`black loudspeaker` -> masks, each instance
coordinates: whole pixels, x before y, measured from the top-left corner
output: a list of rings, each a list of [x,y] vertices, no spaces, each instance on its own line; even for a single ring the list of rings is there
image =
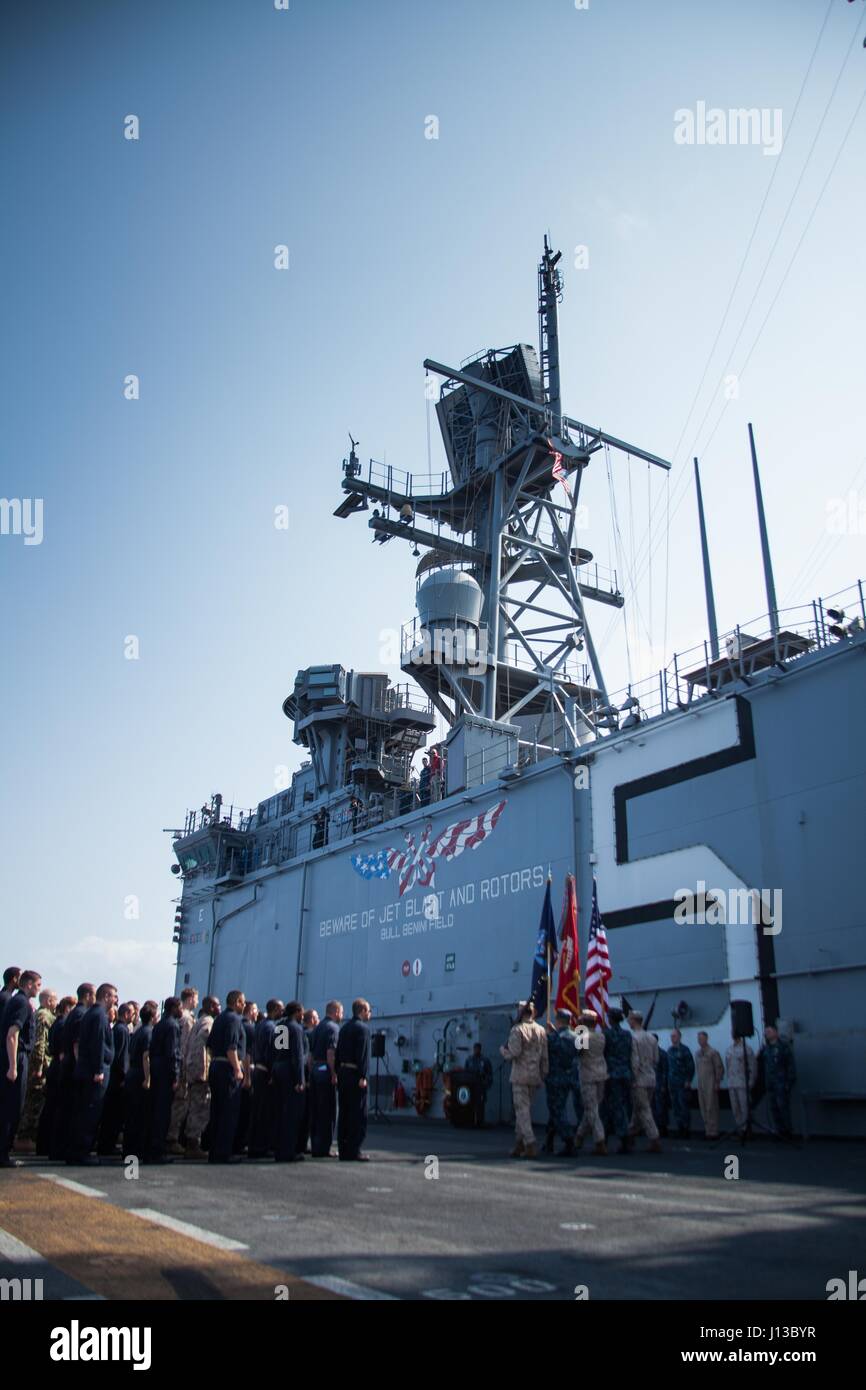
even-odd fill
[[[734,1039],[741,1039],[753,1036],[754,1028],[752,1005],[749,1000],[731,1000],[732,1035]]]
[[[386,1034],[383,1030],[372,1033],[371,1044],[371,1054],[374,1059],[381,1059],[385,1057],[385,1050]]]

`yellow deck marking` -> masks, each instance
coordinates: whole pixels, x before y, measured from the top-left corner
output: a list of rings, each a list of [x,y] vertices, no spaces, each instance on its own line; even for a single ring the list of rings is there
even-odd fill
[[[214,1248],[190,1236],[162,1228],[100,1198],[84,1196],[30,1173],[0,1173],[0,1227],[42,1255],[50,1264],[104,1298],[141,1301],[198,1298],[275,1301],[275,1287],[287,1286],[290,1301],[337,1299],[341,1297],[278,1269],[260,1264],[237,1253]]]

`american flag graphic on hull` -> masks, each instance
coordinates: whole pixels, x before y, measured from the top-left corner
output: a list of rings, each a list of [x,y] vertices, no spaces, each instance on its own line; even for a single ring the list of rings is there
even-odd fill
[[[398,878],[400,897],[412,887],[434,887],[436,863],[438,859],[451,860],[462,854],[464,850],[477,848],[494,830],[505,807],[505,801],[501,801],[481,814],[452,823],[431,839],[432,822],[428,821],[418,842],[411,832],[404,832],[405,849],[390,848],[367,854],[355,854],[351,856],[352,866],[359,875],[367,879],[388,878],[393,874]]]

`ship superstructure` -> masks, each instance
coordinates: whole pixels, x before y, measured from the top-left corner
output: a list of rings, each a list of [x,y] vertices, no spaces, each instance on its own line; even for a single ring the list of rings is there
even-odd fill
[[[782,613],[776,607],[760,493],[758,497],[768,596],[767,616],[718,635],[704,538],[709,640],[650,678],[611,696],[592,635],[591,609],[624,603],[617,581],[579,541],[581,478],[599,450],[619,452],[666,470],[667,461],[563,413],[556,313],[562,287],[557,256],[545,242],[539,270],[539,344],[488,350],[455,369],[429,359],[424,366],[443,382],[436,408],[449,470],[435,479],[360,460],[354,440],[344,466],[339,519],[365,513],[374,541],[408,540],[416,560],[416,615],[403,629],[401,682],[325,664],[300,670],[283,707],[308,758],[285,788],[242,813],[215,797],[172,833],[183,890],[176,915],[177,981],[219,995],[238,985],[251,997],[295,996],[320,1008],[330,997],[368,996],[386,1047],[383,1095],[431,1066],[438,1081],[480,1041],[494,1061],[516,1000],[527,992],[542,894],[549,874],[559,895],[567,873],[576,873],[584,949],[594,877],[609,937],[614,990],[654,1011],[662,1042],[675,1020],[691,1045],[701,1027],[724,1054],[730,1041],[731,999],[750,1001],[758,1029],[777,1018],[794,1038],[806,1124],[817,1130],[863,1132],[866,1089],[854,1055],[862,1049],[866,914],[846,867],[860,860],[866,804],[866,747],[858,717],[866,699],[866,616],[862,587]],[[438,765],[419,779],[418,758],[430,745],[438,717],[446,729]],[[508,1112],[507,1076],[497,1069],[496,1095]],[[815,711],[830,711],[833,729],[820,731]]]

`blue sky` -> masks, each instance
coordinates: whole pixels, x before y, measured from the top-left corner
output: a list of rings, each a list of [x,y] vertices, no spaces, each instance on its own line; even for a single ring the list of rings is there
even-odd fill
[[[745,423],[755,421],[780,602],[836,591],[862,575],[863,532],[827,533],[827,505],[864,486],[862,108],[839,155],[864,87],[866,5],[835,0],[735,0],[719,6],[622,0],[459,0],[296,0],[282,13],[269,0],[88,1],[3,8],[4,321],[2,496],[44,499],[43,543],[0,535],[3,612],[3,797],[6,859],[0,925],[3,953],[65,990],[83,978],[111,977],[126,995],[165,994],[172,984],[170,828],[215,791],[248,805],[273,791],[275,769],[301,760],[279,706],[300,666],[328,661],[377,669],[383,633],[413,616],[413,561],[405,544],[372,549],[362,520],[334,520],[348,429],[363,455],[427,472],[424,356],[455,363],[480,348],[536,339],[535,271],[544,231],[564,250],[563,394],[570,413],[676,461],[669,485],[676,505],[693,451],[700,453],[721,628],[765,611]],[[665,582],[664,477],[632,463],[614,456],[624,555],[640,577],[630,662],[636,676],[705,636],[692,488],[672,515]],[[677,145],[674,113],[698,106],[782,110],[783,153],[767,156],[759,145]],[[604,564],[612,560],[607,485],[600,463],[587,476],[588,544]],[[628,679],[622,621],[593,614],[611,689]],[[690,418],[689,413],[767,187],[770,193],[732,305]],[[123,398],[127,373],[140,376],[140,400]],[[140,117],[140,140],[122,138],[127,114]],[[289,245],[290,269],[274,270],[275,245]],[[738,398],[725,401],[722,376],[738,374]],[[792,126],[791,117],[820,32],[821,41]],[[289,530],[273,527],[277,506],[289,506]],[[574,268],[574,247],[586,245],[589,267]],[[138,660],[124,658],[127,636],[139,641]],[[429,115],[439,119],[438,140],[424,138]],[[644,565],[651,507],[652,570]]]

